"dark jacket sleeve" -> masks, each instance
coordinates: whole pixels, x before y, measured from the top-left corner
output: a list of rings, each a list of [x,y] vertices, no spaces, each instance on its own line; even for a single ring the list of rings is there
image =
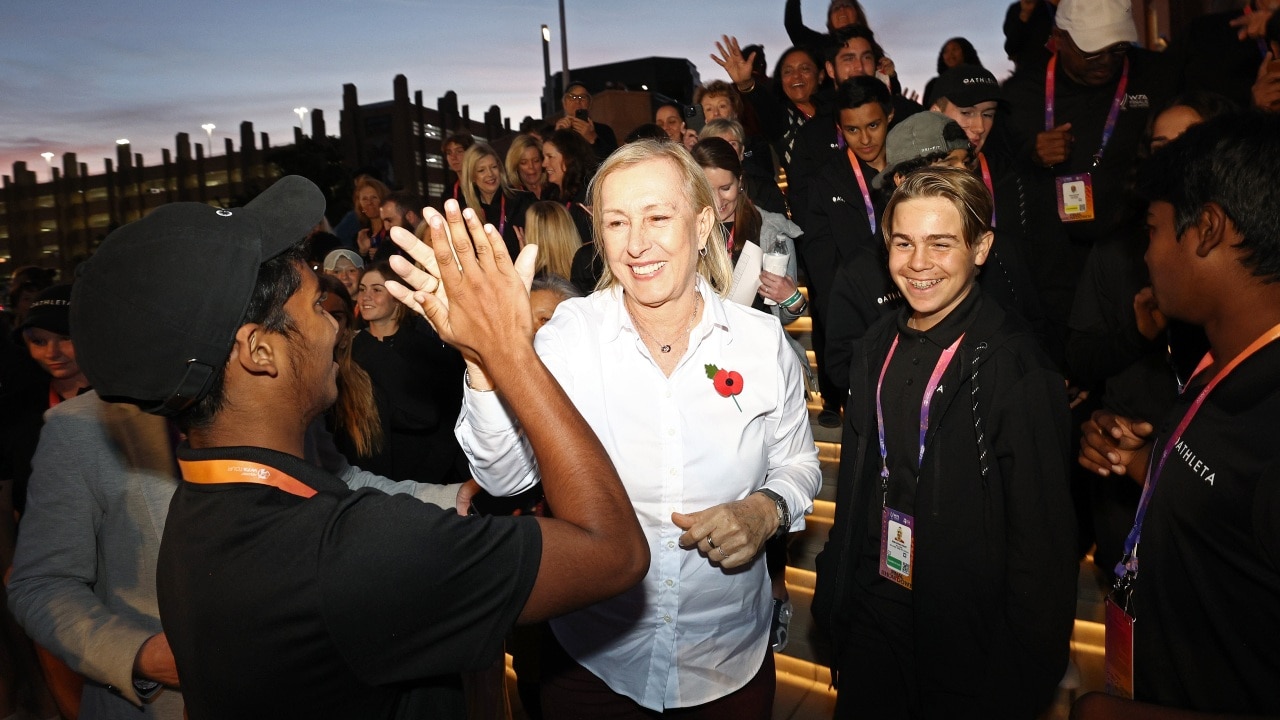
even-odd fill
[[[979,382],[983,373],[1019,377],[1013,384],[999,383],[985,427],[1004,496],[1005,570],[1006,579],[1003,632],[1007,633],[1006,646],[1015,649],[1002,668],[993,668],[989,676],[991,684],[1021,687],[1020,697],[1038,706],[1022,714],[1030,717],[1051,698],[1066,666],[1075,613],[1078,567],[1075,544],[1075,521],[1069,487],[1070,447],[1070,420],[1063,378],[1043,365],[1021,369],[1026,360],[1003,352],[980,371]]]
[[[805,26],[802,16],[801,0],[786,0],[784,11],[784,27],[793,45],[812,48],[821,51],[828,37],[826,33],[817,31]]]
[[[754,112],[755,118],[763,137],[770,142],[779,142],[789,126],[785,101],[778,96],[761,78],[756,78],[756,86],[749,92],[740,94]]]
[[[877,304],[878,291],[886,289],[883,284],[875,282],[881,274],[876,266],[877,258],[859,250],[837,271],[828,300],[829,306],[826,327],[827,336],[825,354],[829,376],[841,391],[850,388],[850,369],[857,344],[865,335],[869,327],[889,310],[898,307],[900,302]]]

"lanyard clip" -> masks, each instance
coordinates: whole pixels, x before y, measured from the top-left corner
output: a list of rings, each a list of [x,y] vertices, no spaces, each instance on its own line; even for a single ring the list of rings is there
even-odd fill
[[[1091,169],[1096,169],[1099,167],[1102,160],[1102,155],[1099,153],[1094,155],[1092,160]]]
[[[1133,590],[1133,583],[1135,576],[1132,572],[1126,571],[1125,573],[1117,577],[1110,593],[1110,597],[1114,603],[1128,614],[1130,613],[1130,606]]]

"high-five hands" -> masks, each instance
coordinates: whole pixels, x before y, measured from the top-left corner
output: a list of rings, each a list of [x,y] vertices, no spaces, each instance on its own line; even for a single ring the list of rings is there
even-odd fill
[[[526,246],[513,264],[503,240],[493,224],[482,225],[473,209],[460,210],[456,200],[446,200],[444,217],[430,207],[422,211],[430,230],[430,247],[402,228],[392,229],[392,238],[421,268],[415,266],[403,257],[393,256],[390,263],[402,281],[387,280],[387,291],[407,306],[427,319],[442,339],[457,348],[467,361],[472,386],[479,390],[491,387],[484,368],[495,361],[499,362],[515,347],[531,343],[533,328],[528,295],[536,261],[537,246]]]

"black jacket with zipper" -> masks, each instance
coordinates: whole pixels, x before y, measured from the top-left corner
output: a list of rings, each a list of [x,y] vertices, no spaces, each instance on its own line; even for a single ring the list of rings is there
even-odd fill
[[[1064,381],[1021,321],[989,300],[982,302],[942,380],[945,387],[957,389],[933,404],[915,503],[915,573],[911,597],[918,687],[925,717],[1033,717],[1049,703],[1066,666],[1075,612],[1078,565],[1075,547],[1075,524],[1068,484],[1069,418]],[[854,594],[867,592],[854,578],[871,503],[877,501],[879,466],[876,433],[875,398],[877,375],[897,330],[898,314],[888,315],[875,324],[854,350],[835,518],[828,543],[817,559],[817,585],[812,607],[819,626],[829,634],[834,653],[850,652],[846,619]],[[944,690],[952,706],[930,706],[931,689]],[[973,699],[957,708],[956,696]]]

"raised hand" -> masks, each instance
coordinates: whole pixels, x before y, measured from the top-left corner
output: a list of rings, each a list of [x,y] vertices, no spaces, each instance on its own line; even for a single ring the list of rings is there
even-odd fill
[[[739,90],[747,91],[753,82],[752,73],[753,64],[756,56],[755,52],[744,58],[738,41],[735,37],[724,35],[721,41],[716,42],[716,47],[719,54],[711,54],[710,58],[717,64],[723,68],[734,83],[739,86]]]
[[[431,247],[406,230],[394,227],[391,238],[423,268],[417,268],[401,256],[391,258],[392,267],[403,280],[386,282],[388,292],[431,323],[438,334],[462,353],[472,371],[472,382],[488,379],[475,377],[495,361],[501,362],[515,348],[530,345],[533,332],[528,294],[536,259],[536,246],[527,246],[513,264],[500,235],[491,224],[482,225],[473,210],[460,211],[456,200],[445,201],[445,217],[430,207],[423,210],[430,231]]]

